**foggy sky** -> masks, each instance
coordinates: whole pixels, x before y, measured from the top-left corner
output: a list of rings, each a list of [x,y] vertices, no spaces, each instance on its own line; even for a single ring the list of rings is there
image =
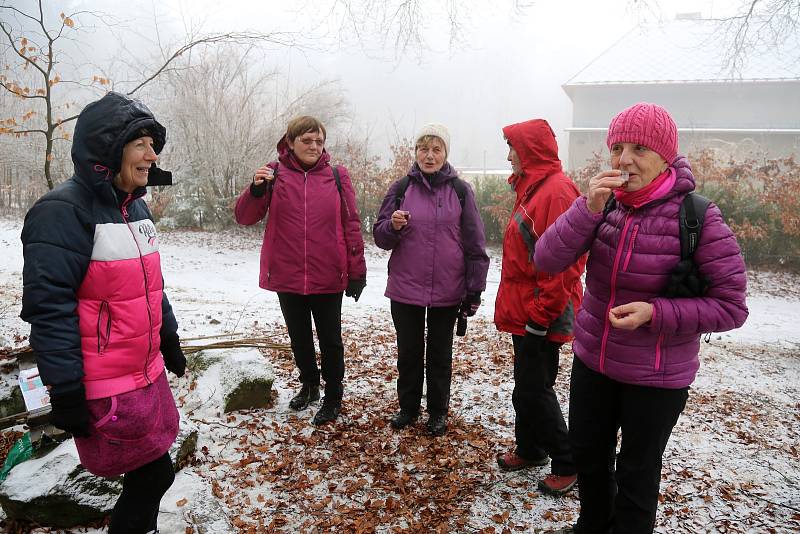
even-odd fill
[[[316,80],[339,79],[353,112],[353,122],[346,127],[356,139],[369,132],[371,152],[386,155],[389,143],[412,135],[425,122],[442,122],[450,128],[451,140],[450,162],[459,167],[509,169],[501,128],[505,125],[533,118],[547,118],[558,138],[562,161],[566,161],[567,129],[571,124],[571,102],[560,86],[641,20],[672,19],[676,13],[703,11],[703,16],[716,15],[736,1],[693,1],[684,0],[653,2],[654,10],[634,10],[632,0],[584,1],[572,0],[541,0],[528,6],[521,16],[508,6],[512,2],[475,0],[462,14],[463,28],[452,48],[446,17],[435,7],[443,2],[428,0],[423,19],[426,48],[412,50],[396,61],[392,42],[382,48],[378,36],[365,34],[357,38],[347,29],[341,34],[339,20],[318,8],[326,2],[245,1],[171,0],[154,5],[147,1],[110,1],[88,0],[69,2],[73,8],[97,8],[142,22],[141,32],[146,34],[156,13],[161,31],[182,34],[187,24],[202,25],[203,31],[236,31],[247,30],[296,32],[320,48],[308,50],[271,49],[268,60],[289,74],[288,85],[306,85]],[[632,53],[631,62],[648,60]]]

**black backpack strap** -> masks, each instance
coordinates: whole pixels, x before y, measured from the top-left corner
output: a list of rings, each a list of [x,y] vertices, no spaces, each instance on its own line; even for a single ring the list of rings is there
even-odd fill
[[[452,180],[452,184],[459,199],[460,204],[463,211],[465,205],[466,189],[468,187],[467,182],[457,177]]]
[[[342,188],[340,176],[337,166],[333,165],[334,166],[331,166],[333,174],[336,184],[338,192],[341,197],[342,193]]]
[[[398,180],[399,184],[395,199],[395,210],[399,210],[410,182],[411,177],[407,175]],[[468,184],[463,180],[459,178],[454,178],[451,183],[457,195],[462,209],[462,214],[465,203],[466,191]]]
[[[604,207],[602,212],[603,220],[605,220],[608,214],[616,208],[616,196],[612,193],[609,197]]]
[[[395,210],[399,210],[403,200],[404,200],[404,196],[410,182],[410,177],[411,176],[407,175],[402,178],[398,180],[399,184],[398,189],[396,192],[395,201]]]
[[[704,221],[706,211],[710,202],[709,199],[698,194],[690,192],[684,198],[681,204],[679,215],[679,224],[681,251],[681,259],[684,260],[692,257],[698,245]]]

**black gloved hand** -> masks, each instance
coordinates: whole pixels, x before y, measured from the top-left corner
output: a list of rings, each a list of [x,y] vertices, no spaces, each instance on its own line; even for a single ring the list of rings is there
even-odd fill
[[[181,349],[177,333],[166,333],[161,335],[161,339],[160,350],[164,359],[165,365],[167,369],[178,377],[184,376],[186,365],[186,359]]]
[[[267,190],[268,186],[270,182],[266,180],[256,186],[255,181],[255,176],[254,174],[250,187],[250,192],[253,197],[259,198],[264,196]]]
[[[354,298],[357,303],[360,297],[362,292],[366,285],[366,279],[349,279],[347,288],[345,291],[345,296]]]
[[[471,317],[475,315],[481,303],[481,292],[474,293],[468,293],[465,298],[462,302],[459,309],[459,313],[463,316],[467,317]]]
[[[84,385],[81,383],[78,388],[59,393],[50,392],[50,400],[51,406],[50,421],[55,427],[70,433],[76,437],[81,437],[85,438],[90,436],[89,422],[89,414]]]
[[[526,354],[531,355],[537,355],[543,350],[546,340],[547,328],[530,321],[525,326],[526,334],[523,340],[523,349]]]

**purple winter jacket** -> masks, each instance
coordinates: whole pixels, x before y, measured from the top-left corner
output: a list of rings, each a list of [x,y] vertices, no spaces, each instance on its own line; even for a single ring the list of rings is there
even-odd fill
[[[389,272],[385,296],[401,303],[429,307],[445,307],[459,304],[467,293],[484,292],[489,263],[485,248],[484,228],[478,212],[472,188],[467,186],[463,213],[457,193],[450,183],[458,174],[448,162],[433,177],[432,183],[424,176],[415,162],[409,173],[410,179],[400,209],[410,212],[409,224],[399,231],[392,229],[391,216],[396,208],[396,196],[399,189],[399,179],[390,186],[373,227],[373,234],[376,245],[392,252],[388,267]]]
[[[745,265],[736,239],[714,203],[709,204],[694,260],[701,273],[711,281],[705,296],[690,298],[661,298],[671,272],[680,260],[680,246],[678,214],[683,197],[696,187],[688,159],[680,156],[671,165],[676,169],[676,182],[672,190],[664,197],[632,211],[620,203],[603,219],[602,213],[593,214],[588,210],[586,197],[582,196],[543,234],[537,243],[534,260],[539,269],[549,272],[560,272],[589,250],[585,295],[576,319],[573,353],[590,368],[620,382],[646,386],[674,389],[686,387],[694,381],[699,365],[699,341],[702,333],[727,331],[741,326],[747,318]],[[636,301],[651,302],[655,308],[651,322],[633,331],[612,328],[608,319],[609,310],[615,306]]]

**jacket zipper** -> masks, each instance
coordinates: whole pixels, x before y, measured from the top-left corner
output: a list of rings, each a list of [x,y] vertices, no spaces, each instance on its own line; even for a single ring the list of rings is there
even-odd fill
[[[631,220],[630,211],[626,211],[625,219],[621,235],[621,239],[617,249],[612,269],[611,278],[610,296],[605,315],[604,322],[604,329],[601,344],[600,360],[599,365],[601,373],[604,373],[604,368],[606,352],[606,347],[610,329],[610,322],[609,317],[610,311],[614,306],[616,287],[616,280],[619,268],[619,265],[623,250],[625,249],[625,239]]]
[[[134,232],[130,225],[128,218],[127,206],[133,198],[130,194],[123,203],[121,208],[123,219],[130,232],[138,251],[144,279],[145,291],[145,297],[147,306],[148,324],[148,350],[145,359],[143,374],[148,384],[152,383],[147,373],[147,368],[152,350],[153,343],[152,336],[152,330],[153,326],[149,295],[149,283],[142,253]]]
[[[656,353],[655,358],[655,371],[659,371],[661,366],[661,350],[664,333],[660,333],[657,341],[655,353]]]
[[[622,271],[627,272],[628,267],[632,254],[635,244],[636,238],[640,225],[634,225],[625,261],[623,266]]]
[[[106,349],[110,341],[110,335],[112,320],[109,303],[105,300],[101,302],[97,322],[97,351],[100,356]],[[103,331],[103,324],[104,309],[106,318],[105,325],[105,338],[102,337]]]
[[[304,271],[303,290],[303,294],[308,294],[308,271],[307,248],[307,180],[308,172],[304,172],[304,209],[303,216],[304,214],[303,228],[304,240],[303,238],[304,252],[303,258],[304,260]]]

